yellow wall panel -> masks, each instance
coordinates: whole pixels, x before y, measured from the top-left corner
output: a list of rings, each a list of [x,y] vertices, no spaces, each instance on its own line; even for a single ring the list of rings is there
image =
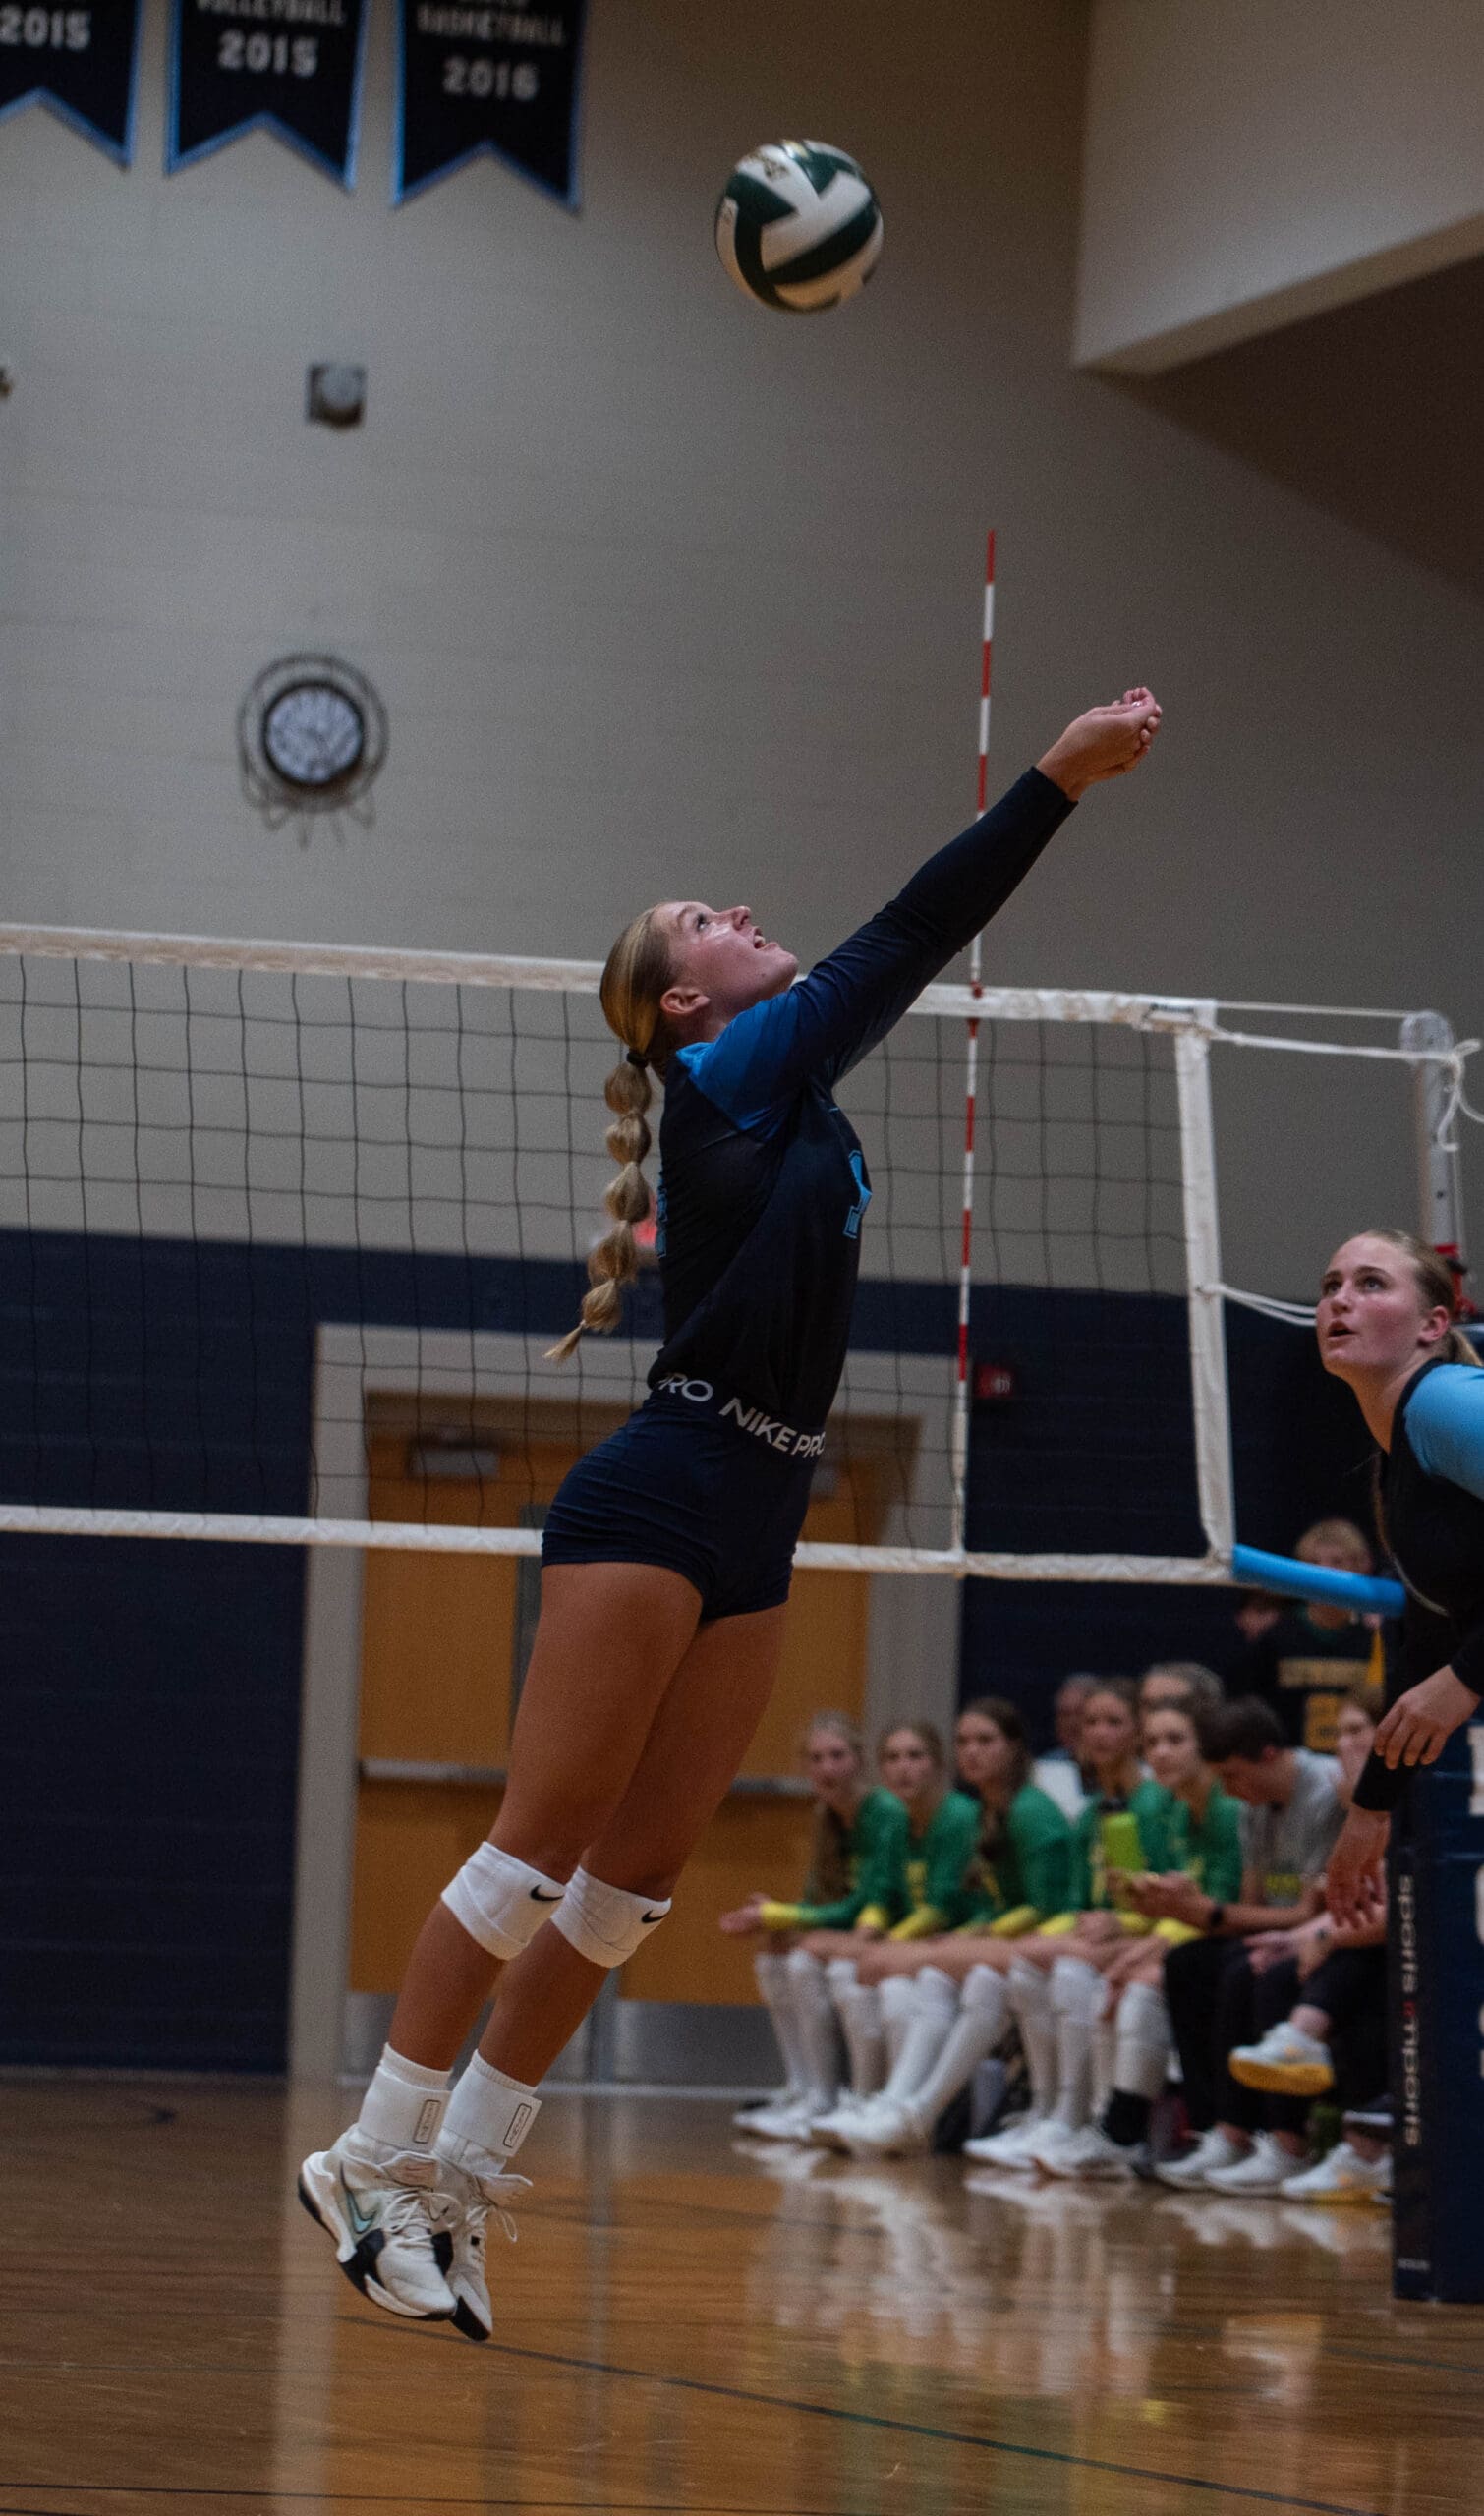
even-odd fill
[[[622,1972],[622,1998],[707,2004],[755,2002],[757,1995],[752,1964],[758,1942],[722,1936],[716,1918],[760,1888],[786,1895],[796,1893],[805,1872],[812,1820],[811,1804],[802,1799],[738,1797],[724,1802],[687,1867],[669,1917]]]

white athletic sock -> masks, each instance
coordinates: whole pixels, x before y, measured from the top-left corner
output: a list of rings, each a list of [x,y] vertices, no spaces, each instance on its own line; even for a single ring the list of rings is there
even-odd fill
[[[1092,2120],[1099,2120],[1113,2084],[1116,2029],[1114,2020],[1100,2018],[1093,2030],[1093,2078]]]
[[[1097,1969],[1081,1959],[1061,1958],[1053,1967],[1051,1987],[1052,2003],[1056,2016],[1058,2087],[1056,2120],[1069,2130],[1080,2130],[1090,2119],[1092,2106],[1094,2037],[1105,1994],[1103,1980]]]
[[[957,1982],[938,1969],[927,1965],[912,1979],[913,1993],[907,2030],[883,2090],[884,2101],[897,2104],[913,2097],[920,2084],[928,2078],[952,2028],[957,2013],[959,1996]]]
[[[849,2062],[851,2092],[858,2099],[867,2099],[882,2086],[885,2064],[885,2030],[878,1987],[858,1982],[854,1962],[845,1957],[828,1961],[827,1973]]]
[[[894,2068],[912,2021],[914,2005],[914,1984],[912,1976],[890,1974],[880,1985],[880,2000],[885,2032],[888,2071]]]
[[[1008,2002],[1002,1978],[990,1968],[975,1968],[964,1982],[957,2009],[934,2064],[911,2093],[912,2110],[926,2123],[935,2122],[967,2084],[978,2064],[1001,2041],[1009,2022]]]
[[[782,2103],[802,2101],[807,2082],[807,2066],[797,2024],[786,1957],[775,1952],[760,1952],[754,1959],[754,1972],[760,1994],[769,2011],[784,2069],[785,2085]]]
[[[436,2154],[477,2177],[489,2178],[503,2171],[520,2148],[541,2108],[535,2088],[504,2074],[476,2052],[452,2092],[441,2133],[436,2141]]]
[[[1153,2102],[1159,2098],[1165,2087],[1173,2041],[1170,2016],[1163,1992],[1158,1986],[1134,1982],[1125,1989],[1117,2011],[1113,2087]]]
[[[415,2064],[386,2045],[363,2099],[357,2127],[363,2141],[390,2154],[414,2150],[431,2151],[447,2106],[451,2073]]]
[[[785,1961],[805,2071],[804,2101],[815,2111],[829,2111],[836,2101],[840,2087],[838,2027],[824,1965],[802,1949],[794,1949]]]
[[[1057,2045],[1056,2019],[1053,2010],[1048,1975],[1040,1969],[1018,1961],[1011,1966],[1006,1987],[1025,2056],[1033,2115],[1040,2117],[1050,2114],[1056,2101],[1057,2082]]]

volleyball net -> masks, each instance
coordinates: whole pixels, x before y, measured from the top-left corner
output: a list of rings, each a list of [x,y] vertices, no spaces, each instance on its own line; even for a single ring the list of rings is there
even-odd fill
[[[616,1054],[597,1003],[597,964],[15,928],[0,928],[0,1531],[536,1554],[555,1467],[638,1403],[661,1335],[656,1273],[643,1269],[621,1331],[554,1366],[544,1350],[576,1318],[588,1249],[605,1227],[602,1083]],[[1036,1579],[1218,1582],[1231,1579],[1234,1524],[1224,1309],[1231,1297],[1297,1319],[1302,1306],[1231,1291],[1223,1280],[1212,1058],[1346,1063],[1351,1126],[1411,1130],[1425,1182],[1451,1176],[1466,1057],[1438,1018],[1339,1013],[1273,1027],[1285,1007],[1247,1008],[1245,1029],[1209,1000],[935,985],[842,1091],[874,1181],[853,1340],[815,1489],[831,1532],[800,1546],[806,1567]],[[973,1462],[994,1409],[1025,1402],[1028,1472],[1065,1493],[1060,1552],[974,1545]],[[1055,1322],[1056,1372],[1022,1364],[1028,1319]],[[1082,1502],[1089,1468],[1118,1499],[1117,1536]],[[1294,1124],[1275,1073],[1274,1141]]]

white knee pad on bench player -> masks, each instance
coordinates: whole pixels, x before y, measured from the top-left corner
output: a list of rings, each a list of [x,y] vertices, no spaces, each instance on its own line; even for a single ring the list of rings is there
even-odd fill
[[[551,1916],[556,1928],[590,1964],[610,1970],[630,1960],[671,1909],[671,1899],[644,1896],[599,1881],[580,1866],[570,1881],[561,1903]]]
[[[472,1938],[489,1954],[505,1961],[519,1956],[543,1921],[553,1918],[567,1890],[527,1863],[485,1842],[480,1846],[442,1893],[441,1900]]]

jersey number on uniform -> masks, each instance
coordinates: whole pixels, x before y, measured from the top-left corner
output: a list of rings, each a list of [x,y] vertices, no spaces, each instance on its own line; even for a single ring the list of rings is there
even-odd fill
[[[862,1155],[858,1149],[849,1155],[851,1172],[858,1191],[858,1201],[848,1215],[844,1227],[845,1236],[855,1238],[859,1235],[861,1222],[873,1193],[865,1180]]]

